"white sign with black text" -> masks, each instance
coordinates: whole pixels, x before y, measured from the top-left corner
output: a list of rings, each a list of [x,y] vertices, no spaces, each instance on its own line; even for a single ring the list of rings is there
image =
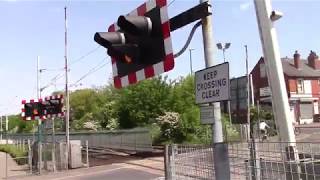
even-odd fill
[[[229,63],[226,62],[215,66],[210,67],[206,69],[201,70],[195,73],[195,83],[196,103],[199,104],[208,103],[213,102],[229,100],[229,82],[230,84],[229,77]]]
[[[269,86],[265,87],[259,89],[260,91],[260,96],[263,97],[267,96],[271,96],[271,90]]]
[[[213,124],[214,122],[214,107],[212,106],[200,106],[200,116],[201,124]]]

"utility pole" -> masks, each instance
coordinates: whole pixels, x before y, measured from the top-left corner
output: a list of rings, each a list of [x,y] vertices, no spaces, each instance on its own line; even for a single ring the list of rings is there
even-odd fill
[[[286,149],[287,155],[287,160],[298,160],[298,155],[296,147],[296,141],[295,136],[290,119],[290,112],[283,71],[276,31],[274,27],[274,21],[278,20],[282,15],[281,13],[272,10],[271,1],[269,0],[254,0],[257,19],[261,41],[264,55],[264,59],[267,69],[268,80],[272,94],[272,105],[275,119],[280,135],[280,142],[288,142]]]
[[[250,82],[250,87],[251,95],[250,93],[251,99],[251,104],[254,108],[255,105],[254,98],[254,90],[253,83],[252,74],[249,74]]]
[[[221,119],[221,115],[220,102],[215,102],[217,103],[213,103],[214,113],[214,123],[212,127],[213,133],[214,155],[214,161],[215,175],[216,179],[221,179],[228,180],[230,179],[229,158],[228,160],[227,146],[223,142],[223,131]],[[203,36],[204,50],[205,64],[207,68],[215,65],[214,58],[215,45],[213,37],[212,22],[212,14],[202,19],[202,32]],[[200,0],[200,3],[207,2],[210,4],[210,0]]]
[[[247,141],[250,141],[251,135],[251,128],[250,111],[250,79],[249,75],[248,58],[248,52],[247,45],[243,46],[245,47],[246,61],[246,68],[247,84],[247,124],[246,129],[247,137]]]
[[[1,114],[0,119],[0,132],[1,130],[0,134],[1,132],[0,137],[1,142],[3,138],[3,119],[1,118],[3,118]]]
[[[247,129],[246,128],[247,135],[247,142],[251,142],[250,145],[250,160],[252,175],[252,179],[255,180],[259,180],[260,178],[260,174],[259,169],[254,168],[260,163],[257,161],[256,148],[254,132],[253,123],[251,122],[251,118],[250,116],[251,112],[251,108],[250,110],[252,104],[250,103],[251,97],[250,91],[251,91],[251,82],[250,78],[251,76],[249,72],[249,64],[248,53],[248,49],[247,45],[245,45],[246,62],[246,66],[247,86]]]
[[[9,126],[8,114],[6,114],[6,122],[5,126],[6,128],[6,132],[8,132],[8,127],[9,129],[8,125]]]
[[[39,174],[41,174],[41,170],[42,156],[41,139],[41,120],[39,117],[38,122],[38,166]],[[41,71],[40,66],[40,56],[37,56],[37,99],[39,100],[41,97],[41,93],[40,76]]]
[[[260,122],[261,122],[260,119],[260,102],[261,101],[257,100],[257,114],[258,118],[257,116],[258,120],[258,126],[257,124],[258,128],[258,135],[259,143],[261,139],[260,134],[260,128],[259,130]]]
[[[67,50],[67,7],[64,8],[65,27],[65,85],[66,103],[66,110],[65,119],[66,137],[66,154],[67,168],[68,170],[69,162],[69,146],[70,142],[69,133],[69,98],[68,81],[68,67]]]
[[[215,47],[213,42],[214,40],[213,38],[212,21],[211,15],[202,19],[202,27],[203,39],[204,47],[205,63],[206,67],[210,67],[215,65],[214,60],[214,53]],[[214,109],[214,122],[215,124],[213,128],[214,132],[214,137],[213,141],[214,143],[218,143],[223,142],[223,138],[222,125],[221,118],[220,103],[213,103]],[[210,0],[200,0],[202,4],[202,2],[209,2],[210,5]]]
[[[224,62],[226,62],[225,55],[225,49],[223,49],[223,56]]]
[[[6,130],[5,128],[6,132],[5,130],[6,141],[6,145],[8,145],[8,117],[6,113],[6,125],[5,123]],[[7,152],[5,158],[6,156],[6,163],[5,174],[6,180],[8,177],[8,154]]]
[[[54,121],[55,123],[55,119],[56,118],[52,117],[52,146],[53,146],[52,150],[52,154],[53,170],[55,173],[56,169],[56,163],[55,152],[56,154],[55,147],[56,149],[55,142],[56,142],[55,137],[55,125]]]
[[[40,75],[42,74],[40,74],[42,70],[41,71],[40,64],[40,56],[37,56],[37,98],[40,99],[41,97],[41,90],[40,79]]]
[[[192,51],[196,49],[189,48],[191,49],[189,49],[189,53],[190,67],[190,74],[191,76],[193,72],[192,65]]]

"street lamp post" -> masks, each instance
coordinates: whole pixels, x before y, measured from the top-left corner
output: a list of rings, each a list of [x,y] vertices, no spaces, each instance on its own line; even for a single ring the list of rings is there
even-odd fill
[[[223,46],[222,43],[217,43],[217,47],[218,49],[223,51],[223,56],[224,62],[226,62],[225,55],[225,50],[229,48],[231,44],[232,43],[225,43]]]
[[[231,43],[225,43],[223,46],[222,43],[217,43],[216,45],[219,50],[222,50],[223,54],[224,63],[225,61],[226,63],[225,53],[226,49],[228,49],[231,45]],[[232,122],[231,117],[231,108],[230,99],[227,103],[227,107],[228,106],[227,108],[225,103],[224,106],[228,111],[230,124]]]
[[[196,49],[189,48],[191,49],[189,49],[189,53],[190,67],[190,73],[192,76],[193,71],[192,66],[192,51]]]

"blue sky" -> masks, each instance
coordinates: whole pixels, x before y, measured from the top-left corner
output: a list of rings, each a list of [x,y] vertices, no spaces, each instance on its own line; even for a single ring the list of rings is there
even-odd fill
[[[108,25],[114,22],[118,16],[129,12],[145,1],[141,0],[123,0],[85,1],[81,0],[75,1],[46,1],[0,0],[0,53],[0,81],[2,85],[0,92],[0,114],[19,112],[21,100],[36,98],[36,58],[40,55],[41,67],[47,69],[41,75],[41,82],[42,86],[49,84],[52,78],[59,74],[63,73],[62,69],[64,65],[64,6],[68,7],[68,53],[69,62],[73,62],[99,46],[93,40],[94,33],[98,31],[106,31]],[[254,7],[253,0],[213,0],[213,30],[215,42],[232,42],[231,47],[226,52],[226,57],[230,64],[230,77],[239,76],[245,74],[245,54],[244,45],[248,45],[250,70],[262,54]],[[276,24],[281,55],[292,57],[295,50],[299,50],[302,57],[306,57],[311,49],[319,53],[320,49],[319,45],[320,39],[319,32],[320,26],[318,17],[319,17],[320,2],[316,0],[302,0],[298,1],[280,0],[273,0],[273,8],[283,12],[284,16]],[[104,63],[108,64],[80,81],[77,86],[72,86],[71,90],[82,88],[106,85],[110,80],[112,72],[110,62],[103,48],[98,48],[93,53],[70,66],[70,85],[78,80],[91,69]],[[204,67],[203,51],[201,29],[199,27],[189,47],[195,49],[192,53],[193,61],[193,68],[196,72]],[[172,79],[186,75],[190,72],[189,65],[189,50],[175,60],[175,68],[166,74]],[[170,18],[198,4],[199,0],[176,0],[168,8]],[[192,26],[190,25],[175,31],[171,34],[175,53],[184,45]],[[64,78],[55,81],[56,86],[51,86],[44,90],[43,96],[50,95],[51,91],[63,89]],[[214,62],[219,63],[223,62],[222,51],[216,51]]]

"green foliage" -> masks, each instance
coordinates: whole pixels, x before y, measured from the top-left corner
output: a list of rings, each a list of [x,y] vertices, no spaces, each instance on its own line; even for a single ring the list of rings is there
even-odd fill
[[[117,113],[119,120],[119,126],[122,128],[133,128],[139,126],[145,126],[151,124],[155,122],[155,118],[164,113],[169,108],[170,102],[170,93],[171,89],[169,84],[166,83],[166,78],[153,78],[155,79],[146,80],[141,82],[136,85],[130,86],[117,91],[119,97],[116,102]]]
[[[117,120],[115,116],[116,116],[116,112],[114,106],[115,105],[114,101],[108,101],[100,107],[98,109],[94,114],[94,116],[99,124],[102,128],[108,130],[112,130],[117,129],[119,125]]]
[[[261,109],[260,107],[259,114],[256,105],[255,107],[251,107],[250,112],[250,117],[252,125],[256,127],[258,126],[258,119],[260,119],[260,121],[263,121],[267,123],[270,128],[269,131],[269,135],[273,136],[277,134],[276,125],[273,115],[273,114],[270,108],[262,107]]]
[[[84,89],[82,90],[78,90],[70,94],[70,106],[72,113],[72,120],[79,120],[87,114],[85,113],[91,112],[95,112],[100,104],[99,103],[97,93],[94,89]]]
[[[180,125],[180,121],[181,122],[179,113],[171,112],[165,112],[165,114],[156,118],[156,120],[160,128],[161,136],[164,140],[174,140],[179,137],[181,132],[179,131],[181,123]]]
[[[162,138],[162,134],[160,126],[156,123],[154,123],[152,124],[147,126],[147,127],[150,131],[152,139],[153,144],[161,144],[162,140],[163,142]]]
[[[167,139],[164,138],[163,141],[166,142],[182,143],[186,142],[191,143],[209,143],[209,139],[211,135],[210,127],[203,125],[201,125],[200,120],[200,111],[198,105],[195,104],[194,83],[194,76],[187,76],[186,78],[182,78],[174,83],[169,83],[171,87],[171,95],[168,95],[170,103],[170,111],[176,112],[180,114],[179,121],[177,126],[174,132],[174,137]]]
[[[253,124],[257,124],[258,123],[258,119],[260,116],[260,120],[274,121],[273,120],[273,115],[271,109],[264,108],[260,108],[259,112],[258,114],[258,110],[256,106],[255,107],[251,107],[250,110],[250,117],[251,121]]]
[[[31,132],[37,127],[36,123],[38,122],[34,121],[26,121],[22,120],[20,114],[18,115],[12,115],[8,116],[8,121],[9,121],[8,125],[8,129],[10,133],[20,133]]]
[[[227,114],[223,114],[222,117],[223,129],[224,133],[224,137],[225,141],[230,141],[228,142],[236,141],[240,141],[241,139],[239,132],[237,130],[234,125],[233,126],[230,122],[229,116]]]
[[[158,77],[142,81],[137,84],[119,90],[114,88],[110,85],[99,89],[82,89],[70,93],[70,116],[71,128],[74,130],[105,130],[124,129],[140,127],[150,127],[154,144],[161,144],[170,142],[177,143],[210,143],[212,134],[211,127],[200,123],[200,111],[198,105],[195,104],[194,81],[194,76],[190,76],[173,81],[168,80],[166,77]],[[29,122],[25,123],[18,118],[13,116],[9,126],[14,131],[19,132],[32,131],[33,122]],[[225,132],[230,137],[236,137],[239,133],[229,124],[227,119],[223,120]],[[63,130],[63,121],[57,119],[55,122],[58,127],[57,130]]]
[[[7,145],[3,144],[4,145],[0,145],[0,151],[3,152],[7,153],[13,158],[18,158],[14,160],[20,165],[26,164],[27,162],[26,158],[27,154],[27,151],[24,149],[19,148],[14,145],[8,144]],[[23,157],[24,158],[19,158],[19,157]]]

